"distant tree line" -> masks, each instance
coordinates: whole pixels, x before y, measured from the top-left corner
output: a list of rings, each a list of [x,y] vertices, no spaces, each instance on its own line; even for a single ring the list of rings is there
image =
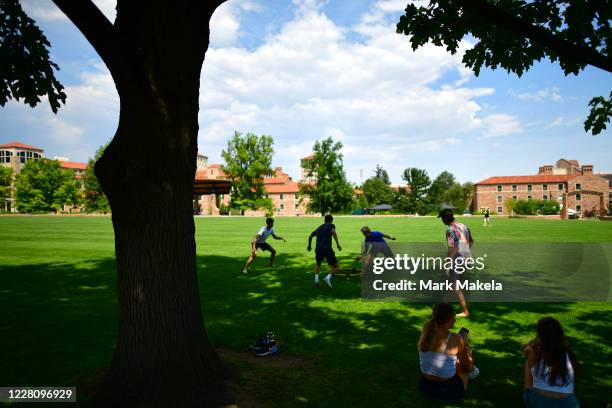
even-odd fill
[[[392,189],[387,171],[379,165],[377,165],[373,176],[367,179],[359,188],[364,193],[358,197],[356,202],[357,206],[365,208],[372,207],[382,204],[390,204],[393,208],[393,213],[424,214],[436,213],[442,203],[451,203],[457,208],[457,212],[462,213],[468,207],[472,197],[473,185],[469,182],[462,184],[448,171],[442,171],[432,182],[426,170],[417,168],[408,168],[403,171],[402,178],[406,183],[406,187],[400,186]]]

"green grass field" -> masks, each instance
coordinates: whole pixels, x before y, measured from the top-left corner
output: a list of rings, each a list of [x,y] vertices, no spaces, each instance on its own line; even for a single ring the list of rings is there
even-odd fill
[[[308,234],[321,222],[318,218],[278,218],[275,228],[288,242],[271,242],[278,250],[277,267],[267,267],[267,254],[256,259],[252,273],[245,275],[240,272],[249,253],[249,242],[263,220],[235,217],[231,218],[196,218],[200,291],[208,334],[226,361],[239,375],[237,390],[241,399],[259,406],[317,406],[321,407],[376,406],[440,406],[420,395],[417,386],[419,374],[416,344],[422,326],[430,314],[431,305],[393,302],[368,302],[360,300],[360,281],[336,278],[334,290],[313,288],[313,254],[305,251]],[[113,232],[109,217],[36,217],[0,217],[0,346],[2,350],[0,380],[2,386],[82,385],[86,387],[110,362],[115,339],[117,311]],[[560,319],[583,366],[576,391],[584,407],[599,407],[599,402],[612,400],[612,303],[472,303],[472,316],[457,323],[469,328],[481,376],[471,384],[466,401],[459,405],[469,407],[522,407],[523,358],[519,347],[533,337],[537,318],[548,314]],[[494,219],[492,228],[482,229],[480,217],[462,219],[471,229],[477,242],[612,242],[612,222]],[[337,253],[342,264],[349,266],[363,241],[358,228],[364,223],[398,237],[398,241],[423,242],[443,241],[444,227],[436,218],[337,218],[335,222],[344,251]],[[276,331],[282,352],[267,358],[254,358],[246,350],[249,344],[268,329]]]

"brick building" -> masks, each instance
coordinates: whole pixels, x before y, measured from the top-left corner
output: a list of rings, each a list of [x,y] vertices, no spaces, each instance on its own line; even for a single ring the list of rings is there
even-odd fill
[[[294,181],[287,173],[283,172],[282,167],[276,167],[273,174],[264,178],[264,185],[267,198],[272,200],[275,215],[298,215],[305,214],[308,201],[308,197],[300,197],[298,183]]]
[[[474,189],[473,210],[477,211],[486,207],[499,214],[508,215],[507,207],[504,203],[509,200],[557,200],[561,203],[564,194],[567,194],[567,208],[588,215],[608,212],[612,198],[612,174],[597,174],[593,172],[593,165],[581,165],[575,160],[560,159],[553,165],[539,166],[538,174],[521,176],[498,176],[490,177],[475,184]],[[600,206],[600,199],[598,195],[591,192],[604,194],[604,205],[603,212]]]
[[[271,198],[275,216],[301,215],[306,213],[307,197],[300,199],[298,183],[293,181],[287,173],[283,172],[282,167],[276,167],[273,173],[264,177],[263,179],[266,198]],[[231,197],[229,194],[219,195],[211,195],[200,196],[198,201],[200,210],[195,212],[202,215],[220,215],[219,207],[229,205]],[[209,180],[211,179],[222,180],[228,179],[222,169],[222,165],[218,164],[210,164],[196,172],[196,180]],[[244,213],[248,216],[265,216],[265,210],[249,210]]]
[[[31,160],[37,160],[44,157],[44,150],[40,148],[16,141],[4,144],[0,144],[0,166],[13,168],[14,174],[19,174],[25,163]]]

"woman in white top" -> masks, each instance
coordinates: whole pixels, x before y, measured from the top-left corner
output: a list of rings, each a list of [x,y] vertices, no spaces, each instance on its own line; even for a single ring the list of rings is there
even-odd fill
[[[421,373],[420,388],[424,393],[432,397],[449,401],[455,401],[463,399],[470,379],[476,378],[479,370],[474,367],[470,349],[468,345],[466,335],[462,336],[450,331],[454,326],[456,315],[453,306],[447,303],[440,303],[433,308],[432,319],[425,324],[418,343]]]
[[[551,317],[544,317],[537,322],[537,337],[523,348],[526,357],[525,370],[524,397],[525,407],[532,408],[556,407],[563,408],[575,408],[579,406],[575,393],[575,385],[576,373],[579,367],[578,362],[565,337],[561,324],[555,319]]]

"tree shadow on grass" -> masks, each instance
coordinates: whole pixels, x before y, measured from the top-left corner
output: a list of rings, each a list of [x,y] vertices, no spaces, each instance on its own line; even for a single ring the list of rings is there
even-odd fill
[[[14,266],[0,265],[0,348],[3,352],[0,384],[11,386],[69,386],[80,385],[83,380],[94,376],[99,367],[108,365],[114,349],[116,337],[117,305],[115,267],[115,258],[104,258],[75,264],[63,263],[42,263]]]
[[[333,289],[313,287],[313,260],[291,253],[278,255],[276,269],[265,266],[267,259],[257,259],[253,274],[241,274],[244,258],[210,255],[198,257],[199,284],[207,330],[215,346],[227,351],[220,354],[241,373],[240,387],[256,396],[259,404],[270,406],[449,406],[424,397],[418,392],[419,366],[416,345],[421,328],[431,313],[431,304],[361,301],[360,279],[335,278]],[[14,385],[74,385],[96,376],[97,370],[109,364],[115,342],[117,312],[115,262],[112,257],[74,264],[51,263],[0,267],[0,324],[4,335],[0,337],[0,347],[7,352],[3,362],[8,369],[0,370],[0,383]],[[456,324],[470,327],[477,361],[482,370],[481,376],[471,384],[467,399],[459,406],[521,406],[523,358],[519,347],[534,335],[535,322],[543,315],[568,316],[567,328],[572,344],[584,365],[578,395],[592,406],[605,396],[610,376],[612,356],[607,340],[612,335],[608,309],[577,311],[573,304],[476,303],[472,305],[473,316]],[[246,350],[251,343],[269,329],[274,330],[281,345],[280,353],[254,362]],[[338,254],[342,265],[352,265],[352,256]],[[288,364],[275,364],[274,358],[286,356]]]

